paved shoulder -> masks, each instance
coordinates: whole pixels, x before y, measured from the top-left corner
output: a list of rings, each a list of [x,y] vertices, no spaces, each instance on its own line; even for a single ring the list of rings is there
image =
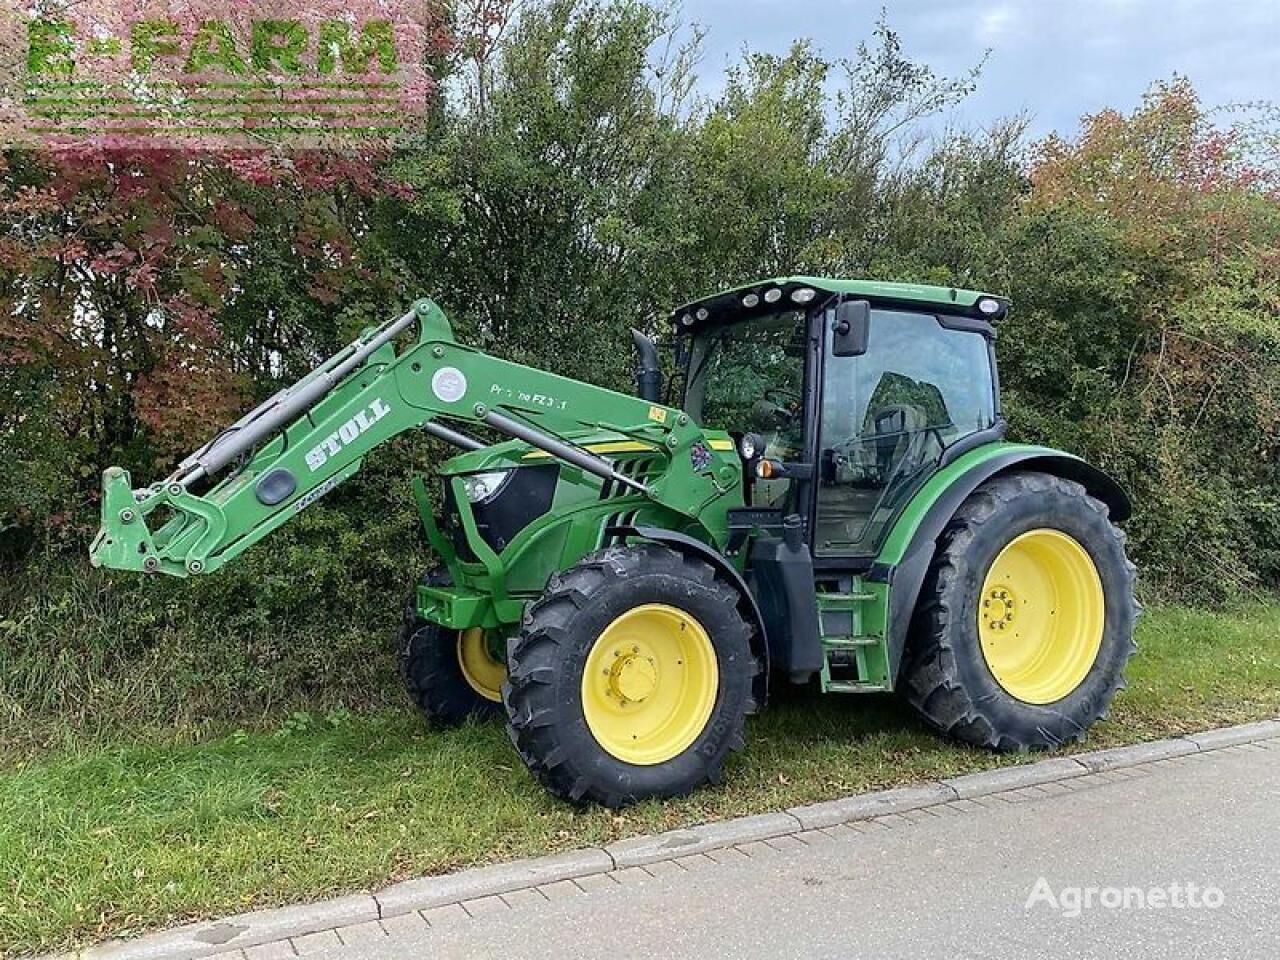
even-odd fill
[[[245,960],[297,955],[340,960],[389,960],[411,955],[438,958],[528,957],[532,958],[731,957],[1008,957],[1071,956],[1275,957],[1280,946],[1280,918],[1275,909],[1280,880],[1280,740],[1269,740],[951,802],[586,876],[359,924],[244,951]]]

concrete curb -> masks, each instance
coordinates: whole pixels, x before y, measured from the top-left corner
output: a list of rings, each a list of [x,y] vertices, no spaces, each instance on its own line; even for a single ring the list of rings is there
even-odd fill
[[[945,779],[941,782],[952,788],[958,799],[970,799],[1072,778],[1084,775],[1088,770],[1074,757],[1061,757],[1013,767],[1002,768]]]
[[[791,810],[786,812],[750,816],[652,835],[634,837],[608,845],[602,850],[613,859],[615,868],[635,867],[678,857],[688,856],[747,842],[771,839],[797,832],[804,826]]]
[[[1280,736],[1280,720],[1267,720],[1259,722],[1212,730],[1197,734],[1189,735],[1185,738],[1196,744],[1200,751],[1207,751]]]
[[[372,896],[380,911],[376,918],[380,919],[485,896],[497,895],[556,881],[579,878],[609,871],[614,868],[614,861],[604,849],[588,848],[559,854],[471,869],[448,875],[418,878],[402,882],[377,892]]]
[[[1089,772],[1101,772],[1144,764],[1186,755],[1200,751],[1198,745],[1190,740],[1180,737],[1161,741],[1142,743],[1079,755],[1076,759]]]
[[[942,782],[932,782],[921,785],[896,788],[788,809],[788,813],[795,817],[805,829],[817,829],[936,805],[958,799],[954,789]]]
[[[79,956],[84,960],[171,960],[206,957],[231,950],[273,942],[378,918],[378,904],[371,895],[355,895],[321,902],[259,911],[233,916],[217,921],[189,925],[127,941],[109,941],[82,951]]]
[[[212,922],[196,923],[126,941],[110,941],[81,951],[80,960],[192,960],[348,926],[581,878],[833,826],[1037,786],[1280,737],[1280,718],[1168,739],[1062,757],[791,808],[785,811],[744,817],[620,841],[601,848],[590,848],[405,881],[373,893],[243,914]]]

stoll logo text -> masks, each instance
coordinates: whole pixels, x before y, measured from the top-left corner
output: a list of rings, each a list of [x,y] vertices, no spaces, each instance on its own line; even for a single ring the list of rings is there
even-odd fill
[[[305,461],[312,472],[324,466],[331,457],[335,456],[346,446],[352,443],[391,411],[389,406],[380,398],[375,398],[366,409],[358,412],[344,423],[334,432],[330,434],[319,444],[306,453]]]
[[[1055,891],[1045,877],[1039,876],[1024,905],[1024,910],[1045,909],[1060,913],[1065,918],[1076,919],[1085,912],[1099,909],[1112,912],[1123,911],[1173,910],[1216,910],[1225,904],[1225,894],[1219,887],[1180,881],[1158,886],[1065,886]]]

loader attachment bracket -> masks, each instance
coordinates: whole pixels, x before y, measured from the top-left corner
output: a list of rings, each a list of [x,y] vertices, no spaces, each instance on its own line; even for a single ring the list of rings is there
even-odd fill
[[[217,504],[191,494],[179,483],[157,484],[150,488],[134,491],[128,471],[112,466],[103,472],[103,496],[101,504],[101,527],[90,548],[90,561],[93,566],[144,572],[161,572],[179,576],[204,572],[209,568],[207,557],[220,543],[226,531],[226,517]],[[145,519],[162,508],[169,508],[173,515],[153,533]]]

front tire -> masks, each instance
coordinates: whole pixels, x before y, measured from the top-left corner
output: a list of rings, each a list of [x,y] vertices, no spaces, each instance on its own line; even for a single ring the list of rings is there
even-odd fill
[[[445,726],[458,725],[470,719],[488,719],[502,713],[501,685],[505,677],[505,662],[497,657],[489,638],[480,627],[457,632],[418,617],[414,596],[406,604],[399,636],[399,660],[401,676],[411,700],[429,718]],[[446,575],[431,575],[426,582],[434,586],[451,582]]]
[[[1125,555],[1123,533],[1110,522],[1107,507],[1074,482],[1042,473],[1025,472],[1002,476],[983,484],[964,502],[944,532],[921,593],[903,668],[906,698],[930,725],[952,738],[1001,752],[1046,749],[1081,739],[1092,724],[1105,714],[1117,690],[1124,686],[1123,671],[1135,648],[1133,633],[1139,607],[1134,597],[1135,568]]]
[[[684,795],[705,783],[719,781],[727,755],[743,746],[744,717],[753,710],[752,681],[759,669],[751,651],[752,630],[738,608],[740,597],[708,564],[655,544],[609,547],[550,579],[545,595],[527,609],[521,631],[509,646],[509,679],[503,690],[512,741],[529,769],[554,795],[575,803],[596,802],[613,809],[645,798]]]

